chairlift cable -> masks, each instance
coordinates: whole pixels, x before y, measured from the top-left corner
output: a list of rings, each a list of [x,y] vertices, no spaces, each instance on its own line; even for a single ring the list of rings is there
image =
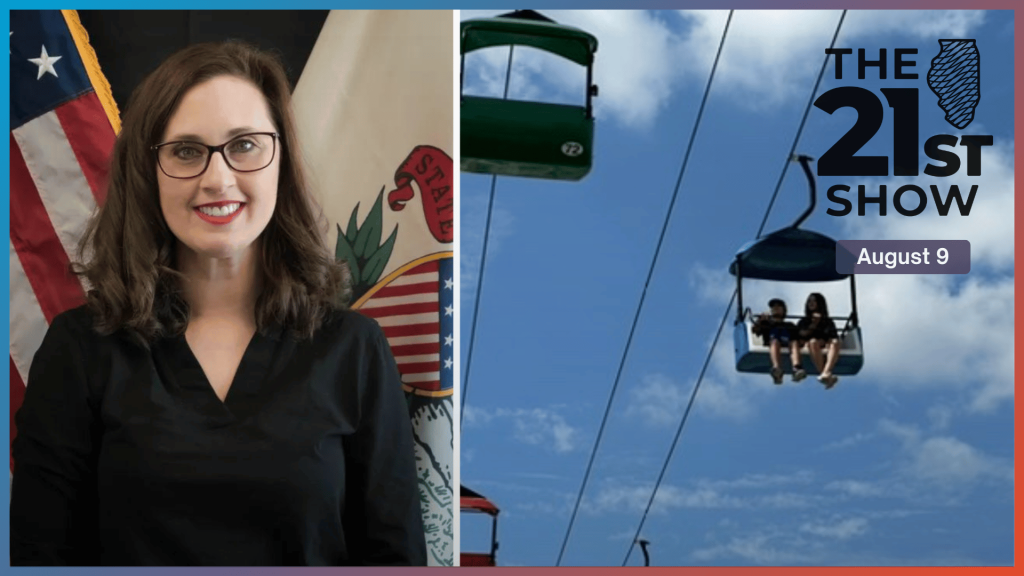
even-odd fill
[[[640,522],[622,564],[624,568],[633,550],[646,521],[657,493],[666,473],[679,439],[684,428],[702,382],[703,378],[737,295],[735,288],[731,297],[709,350],[679,425]],[[758,232],[758,237],[760,237],[775,200],[777,196],[787,169],[798,144],[816,94],[827,67],[830,56],[827,52],[824,61],[796,134],[790,152],[785,161],[785,165],[765,214]],[[837,39],[847,12],[843,10],[832,39],[830,48],[834,48]]]
[[[776,200],[787,172],[790,165],[790,159],[794,157],[799,140],[806,123],[807,119],[828,65],[830,55],[826,54],[816,82],[809,99],[802,117],[794,140],[777,182],[776,186],[757,233],[757,238],[760,238],[767,223],[767,219]],[[830,47],[831,50],[834,47],[847,12],[847,10],[843,10],[836,28]]]
[[[606,406],[597,435],[585,472],[555,566],[560,566],[564,555],[581,502],[603,435],[605,428],[621,378],[650,283],[663,243],[688,163],[698,129],[700,124],[734,11],[730,10],[699,109],[684,155],[673,193],[671,198],[632,324],[627,338],[618,369]]]
[[[633,541],[628,550],[622,564],[625,567],[645,522],[651,508],[658,489],[667,471],[669,463],[676,447],[692,407],[695,402],[696,396],[721,334],[723,328],[728,320],[736,295],[735,289],[726,309],[699,374],[698,378],[670,447],[668,455],[656,481],[655,485]]]
[[[469,378],[473,347],[475,340],[477,322],[479,315],[480,296],[482,291],[487,252],[496,187],[497,175],[492,175],[487,211],[479,274],[474,296],[474,307],[466,358],[465,373],[463,377],[460,406],[460,431],[464,417],[469,384]],[[503,99],[508,98],[513,56],[514,45],[509,45],[509,55],[504,86]]]

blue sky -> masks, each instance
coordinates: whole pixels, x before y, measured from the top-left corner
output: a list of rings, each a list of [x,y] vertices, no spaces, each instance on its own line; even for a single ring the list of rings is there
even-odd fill
[[[962,12],[849,12],[837,46],[889,51],[889,79],[880,83],[873,68],[862,82],[848,56],[839,82],[831,64],[819,93],[836,86],[919,87],[920,144],[934,134],[992,134],[996,144],[983,152],[982,176],[894,178],[819,178],[818,210],[803,226],[839,239],[967,239],[972,244],[972,272],[965,276],[858,276],[858,302],[864,336],[865,368],[827,392],[814,379],[774,387],[768,376],[735,373],[730,322],[723,334],[645,529],[654,565],[1008,565],[1013,563],[1013,14]],[[551,565],[555,562],[636,308],[727,12],[548,12],[548,17],[589,30],[598,37],[595,167],[580,184],[499,177],[462,440],[461,480],[501,506],[499,564]],[[736,12],[590,482],[563,565],[618,565],[622,562],[733,287],[726,268],[738,248],[756,235],[840,12]],[[890,216],[827,216],[824,191],[833,184],[888,186],[890,194],[902,183],[979,186],[971,216],[939,217],[932,204],[918,217]],[[977,38],[981,57],[981,101],[972,124],[961,132],[946,122],[925,79],[940,38]],[[461,356],[466,361],[490,176],[461,175]],[[582,99],[583,73],[550,57],[522,50],[513,64],[512,97],[576,103]],[[811,290],[824,291],[834,315],[849,312],[849,286],[744,283],[745,305],[762,308],[771,296],[783,296],[796,311]],[[829,114],[813,109],[797,151],[818,158],[850,128],[856,115],[850,108]],[[765,232],[791,224],[807,204],[807,184],[798,165],[791,164]],[[500,96],[507,52],[494,49],[467,60],[467,91]],[[918,80],[894,81],[891,59],[895,48],[915,48]],[[462,550],[484,549],[489,531],[484,522],[462,515]],[[892,154],[892,111],[886,106],[883,126],[860,154]],[[463,20],[496,12],[462,11]],[[628,563],[643,563],[637,548]]]

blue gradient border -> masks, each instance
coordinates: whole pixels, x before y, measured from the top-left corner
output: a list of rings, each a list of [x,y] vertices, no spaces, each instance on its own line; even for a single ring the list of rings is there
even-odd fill
[[[663,0],[636,3],[625,0],[541,0],[531,7],[537,9],[819,9],[969,9],[1012,10],[1020,4],[1010,0],[995,0],[972,2],[961,0],[894,0],[834,1],[792,0],[761,1],[747,0],[730,2]],[[454,0],[370,2],[332,1],[294,1],[286,4],[267,0],[251,0],[247,2],[195,2],[163,3],[148,8],[177,9],[442,9],[516,9],[507,2]],[[0,571],[39,575],[66,574],[97,576],[112,574],[136,574],[142,576],[193,574],[216,576],[265,576],[295,573],[293,568],[9,568],[9,560],[0,560]],[[76,6],[55,6],[48,3],[13,2],[0,16],[5,27],[9,28],[9,9],[139,9],[138,3],[125,1],[103,1],[99,2],[75,2]],[[875,574],[937,573],[1013,573],[1013,568],[874,568]],[[423,573],[432,568],[304,568],[301,573],[323,575],[357,571],[387,576],[414,570]],[[1014,89],[1018,95],[1022,94],[1024,50],[1021,19],[1014,14],[1015,51],[1016,55]],[[764,574],[772,572],[780,576],[791,574],[795,569],[685,568],[691,574]],[[553,568],[529,569],[535,576],[538,570],[577,571],[582,575],[603,574],[610,571],[639,570],[644,568],[593,569]],[[0,529],[0,558],[9,558],[9,521],[1,521]],[[9,108],[9,63],[1,72],[3,107]],[[798,572],[858,574],[857,568],[805,568]],[[1024,125],[1024,99],[1017,97],[1015,112],[1015,135]],[[10,201],[4,201],[0,207],[3,213],[0,224],[9,238]],[[3,271],[2,293],[9,303],[9,260]],[[1017,224],[1013,241],[1017,252],[1024,248],[1024,233]],[[1024,171],[1015,173],[1015,190],[1024,190]],[[1021,533],[1015,520],[1015,559],[1021,548]],[[1018,361],[1015,370],[1015,381],[1024,381],[1024,369]],[[1015,166],[1024,161],[1024,148],[1016,147]],[[1024,344],[1018,339],[1014,344],[1015,356],[1023,356]],[[1024,335],[1024,323],[1018,317],[1015,321],[1015,333]],[[1015,295],[1024,290],[1024,281],[1019,276],[1015,281]],[[1024,208],[1019,201],[1015,207],[1015,221],[1019,221]],[[2,501],[3,518],[9,518],[9,499]],[[681,573],[681,568],[653,568],[659,572]],[[4,413],[9,414],[9,394],[3,394]],[[9,183],[9,165],[3,163],[3,179]],[[9,306],[3,308],[4,325],[9,326]],[[1016,442],[1015,463],[1020,461],[1021,442]],[[10,114],[3,114],[6,130],[10,132]],[[9,426],[5,426],[4,443],[9,448]],[[3,155],[9,158],[9,138],[3,146]],[[1018,421],[1015,425],[1015,437],[1022,436]],[[492,569],[461,568],[472,573]],[[1019,486],[1015,491],[1015,507],[1020,498]],[[1020,406],[1020,395],[1016,395],[1015,408]],[[9,349],[9,331],[4,341]]]

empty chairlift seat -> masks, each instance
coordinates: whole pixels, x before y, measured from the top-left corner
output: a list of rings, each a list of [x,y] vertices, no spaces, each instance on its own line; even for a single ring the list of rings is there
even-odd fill
[[[461,169],[467,172],[558,180],[579,181],[590,172],[593,159],[594,125],[592,98],[598,90],[591,80],[597,41],[593,35],[573,27],[561,25],[532,11],[519,11],[497,17],[467,20],[461,23],[461,50],[464,71],[466,54],[479,49],[496,46],[528,46],[557,55],[585,67],[587,71],[585,105],[578,106],[475,96],[461,95]]]

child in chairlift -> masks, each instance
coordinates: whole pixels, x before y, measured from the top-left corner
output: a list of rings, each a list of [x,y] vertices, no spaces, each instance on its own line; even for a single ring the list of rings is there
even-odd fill
[[[778,298],[772,298],[768,304],[770,311],[759,315],[753,326],[753,333],[762,336],[765,344],[769,349],[769,354],[772,365],[771,374],[774,384],[778,385],[782,384],[784,372],[780,365],[782,349],[786,348],[790,354],[792,365],[794,369],[792,377],[794,382],[798,382],[806,378],[806,372],[801,366],[799,354],[799,347],[793,336],[797,328],[795,324],[786,320],[787,310],[785,302]]]
[[[831,372],[838,362],[841,344],[838,332],[834,322],[829,315],[827,301],[821,293],[811,293],[806,301],[804,317],[799,321],[795,334],[797,340],[796,349],[800,350],[806,344],[812,360],[820,374],[817,379],[824,385],[826,390],[831,389],[840,379]]]

